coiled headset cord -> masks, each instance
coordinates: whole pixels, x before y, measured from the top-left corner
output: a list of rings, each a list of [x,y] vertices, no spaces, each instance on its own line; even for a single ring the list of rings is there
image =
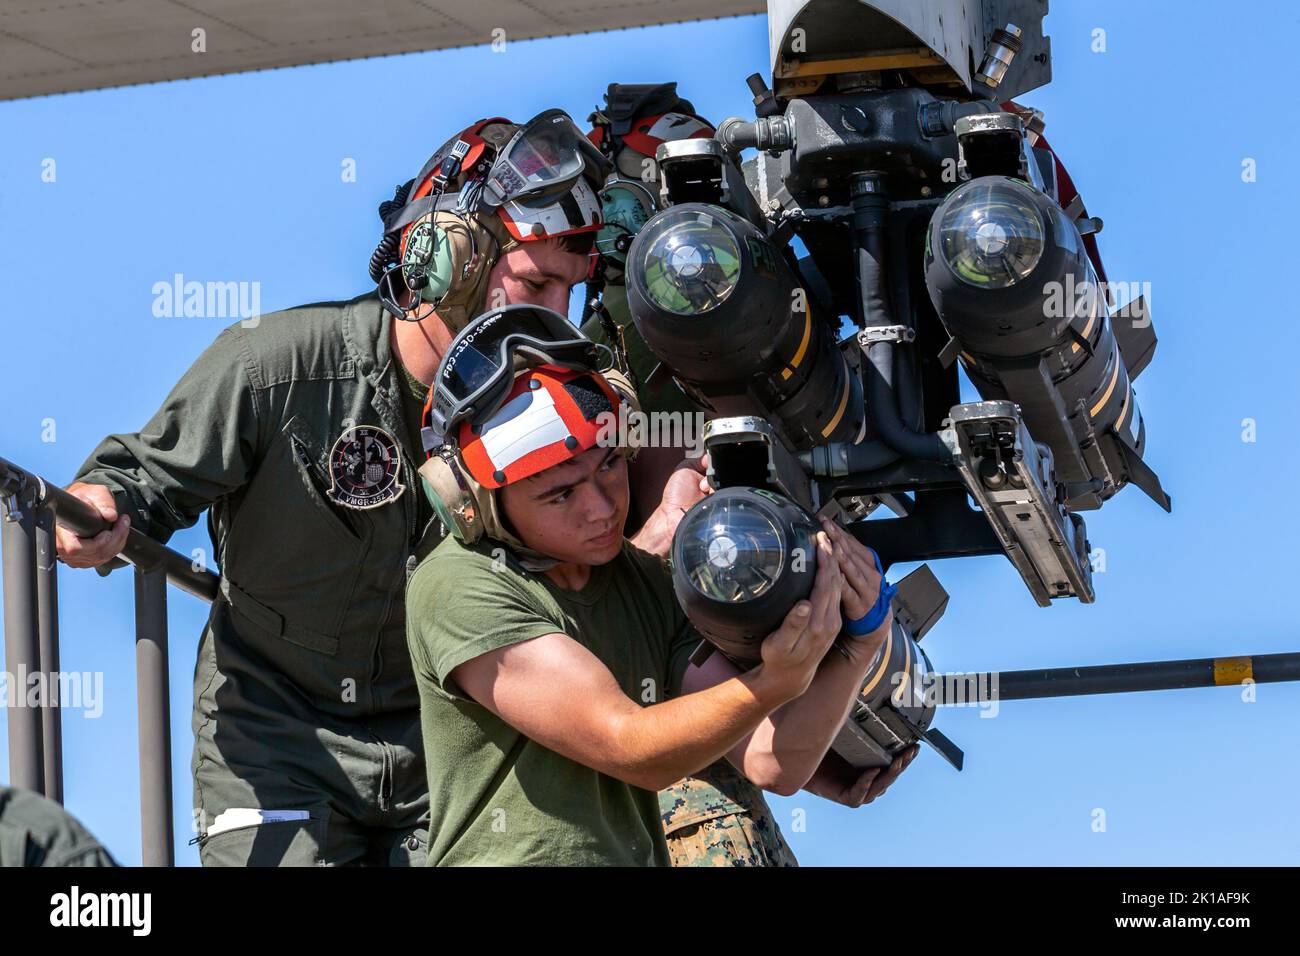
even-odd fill
[[[373,281],[378,283],[388,267],[396,262],[396,255],[400,240],[400,232],[394,231],[384,235],[370,258],[369,273]],[[396,187],[393,199],[381,202],[378,209],[381,220],[386,223],[391,215],[405,206],[410,192],[414,186],[414,179]]]

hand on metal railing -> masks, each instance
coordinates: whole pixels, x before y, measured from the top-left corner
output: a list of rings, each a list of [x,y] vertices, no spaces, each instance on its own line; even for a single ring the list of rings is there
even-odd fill
[[[170,583],[190,594],[210,602],[216,599],[220,579],[213,572],[194,566],[190,559],[130,526],[126,516],[117,516],[114,502],[107,488],[76,482],[66,491],[0,457],[0,496],[12,497],[16,505],[48,510],[57,520],[57,547],[59,555],[72,567],[93,567],[119,556],[141,569],[163,568]],[[77,563],[66,559],[73,554],[73,548],[64,548],[67,539],[81,540]]]
[[[83,537],[60,523],[56,525],[57,557],[71,568],[92,568],[104,564],[118,555],[126,544],[130,527],[130,515],[118,515],[115,501],[109,489],[102,485],[75,482],[66,489],[67,493],[90,506],[109,527],[89,537]]]

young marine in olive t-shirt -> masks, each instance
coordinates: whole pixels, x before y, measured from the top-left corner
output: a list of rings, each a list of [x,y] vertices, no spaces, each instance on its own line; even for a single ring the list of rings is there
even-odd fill
[[[447,429],[462,485],[471,489],[476,530],[451,525],[476,543],[448,539],[416,569],[408,594],[408,638],[419,686],[431,805],[430,864],[667,864],[656,791],[725,756],[759,786],[781,793],[795,793],[814,775],[892,621],[889,617],[871,634],[843,638],[844,653],[826,654],[841,628],[841,607],[850,619],[864,618],[876,601],[881,581],[867,549],[827,522],[818,537],[817,576],[810,599],[799,602],[763,644],[763,664],[743,674],[718,654],[695,666],[688,659],[699,641],[674,601],[667,566],[623,541],[628,502],[627,465],[622,449],[601,447],[600,415],[615,411],[620,399],[602,375],[547,364],[520,372],[492,408]]]
[[[489,652],[554,633],[570,635],[608,667],[620,689],[630,700],[653,704],[677,692],[690,654],[701,643],[673,597],[670,577],[662,561],[626,543],[612,562],[594,567],[584,589],[572,592],[524,569],[498,542],[484,541],[470,548],[449,537],[415,572],[408,593],[412,657],[422,695],[421,715],[432,797],[430,862],[443,864],[668,865],[657,795],[596,771],[538,743],[468,697],[449,676],[460,664]]]

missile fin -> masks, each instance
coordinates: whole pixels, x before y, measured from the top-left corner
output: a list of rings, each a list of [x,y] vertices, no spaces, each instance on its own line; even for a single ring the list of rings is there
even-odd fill
[[[961,349],[960,342],[954,337],[950,337],[948,341],[938,355],[939,362],[943,368],[947,369],[956,361]]]
[[[1144,296],[1140,296],[1117,311],[1111,319],[1112,328],[1129,373],[1130,381],[1135,380],[1143,369],[1149,364],[1157,344],[1157,339],[1150,315],[1150,308]]]
[[[950,597],[927,564],[923,564],[898,582],[897,591],[893,600],[896,620],[909,632],[914,640],[919,642],[944,613]]]
[[[921,738],[929,744],[959,772],[963,769],[964,759],[964,753],[952,741],[939,731],[932,727]]]
[[[1172,511],[1172,500],[1164,490],[1157,475],[1127,443],[1119,433],[1113,432],[1116,439],[1115,443],[1123,456],[1130,481],[1138,487],[1167,512]]]

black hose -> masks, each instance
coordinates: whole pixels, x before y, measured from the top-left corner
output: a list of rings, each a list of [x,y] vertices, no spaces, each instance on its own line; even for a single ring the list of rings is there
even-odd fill
[[[946,462],[952,458],[947,446],[936,433],[919,433],[907,428],[899,417],[892,378],[892,369],[894,358],[894,344],[889,342],[872,344],[868,352],[868,363],[865,369],[867,379],[869,406],[872,412],[874,425],[885,443],[903,454],[916,459]]]
[[[874,471],[897,461],[900,456],[899,452],[878,441],[856,443],[840,442],[818,446],[799,455],[800,462],[811,476],[818,478],[837,477]]]
[[[885,191],[883,174],[869,172],[855,175],[851,189],[863,323],[865,329],[889,327],[896,324],[889,304],[885,264],[885,225],[890,205]],[[864,371],[872,420],[881,438],[886,444],[909,457],[925,460],[946,461],[951,459],[950,451],[937,434],[912,431],[901,418],[894,377],[895,345],[892,341],[878,341],[868,346]]]

